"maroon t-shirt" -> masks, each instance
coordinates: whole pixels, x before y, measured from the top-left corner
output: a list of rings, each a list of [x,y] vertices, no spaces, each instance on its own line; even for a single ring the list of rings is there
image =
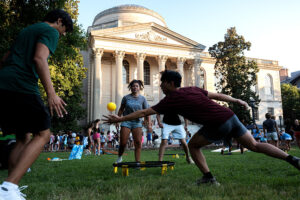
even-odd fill
[[[201,124],[205,126],[215,127],[219,126],[225,122],[235,114],[230,109],[220,105],[207,97],[208,93],[207,91],[197,87],[183,87],[173,92],[168,96],[163,99],[157,104],[151,107],[159,114],[164,114],[168,113],[173,114],[178,114],[193,122]]]

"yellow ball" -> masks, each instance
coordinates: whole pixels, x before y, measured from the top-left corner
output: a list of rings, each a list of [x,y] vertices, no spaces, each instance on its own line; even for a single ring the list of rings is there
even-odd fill
[[[107,109],[110,111],[112,111],[116,110],[116,106],[117,107],[115,103],[111,102],[110,101],[107,105]]]

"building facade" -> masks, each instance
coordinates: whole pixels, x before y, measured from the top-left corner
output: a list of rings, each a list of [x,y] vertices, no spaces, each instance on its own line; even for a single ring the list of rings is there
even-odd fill
[[[93,24],[89,28],[89,47],[87,52],[83,52],[84,59],[84,63],[88,70],[87,78],[84,84],[84,89],[88,114],[87,121],[90,121],[99,118],[104,114],[110,114],[106,107],[107,103],[111,102],[115,102],[119,108],[122,97],[130,92],[127,87],[130,80],[137,79],[144,81],[145,87],[142,93],[146,98],[149,104],[153,105],[163,98],[163,94],[159,87],[160,81],[160,76],[159,72],[166,69],[175,70],[181,74],[183,78],[182,86],[197,86],[215,93],[214,59],[210,57],[209,53],[204,51],[205,46],[169,29],[163,18],[157,13],[144,7],[133,5],[124,5],[109,9],[99,13],[95,18]],[[258,82],[256,89],[260,96],[261,102],[256,113],[257,123],[262,123],[265,112],[270,112],[277,116],[282,116],[280,83],[279,70],[281,69],[277,61],[267,60],[255,59],[260,69],[259,73],[257,74]]]

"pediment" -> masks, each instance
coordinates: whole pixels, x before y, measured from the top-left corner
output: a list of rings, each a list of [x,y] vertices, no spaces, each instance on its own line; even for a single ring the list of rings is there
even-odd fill
[[[200,50],[204,50],[205,46],[192,40],[181,35],[165,27],[159,25],[155,23],[147,23],[143,24],[140,24],[128,26],[112,28],[108,29],[95,30],[91,31],[91,35],[96,36],[102,36],[134,40],[141,42],[154,42],[156,43],[172,45],[188,47],[192,48],[196,48]]]

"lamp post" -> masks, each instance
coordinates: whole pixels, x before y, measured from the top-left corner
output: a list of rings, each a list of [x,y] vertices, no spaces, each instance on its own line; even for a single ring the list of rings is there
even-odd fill
[[[252,120],[254,125],[256,125],[255,120],[254,110],[255,108],[255,102],[256,102],[251,96],[250,101],[250,105],[252,109]]]
[[[280,127],[280,131],[282,131],[282,126],[281,119],[282,121],[282,116],[279,116]]]

